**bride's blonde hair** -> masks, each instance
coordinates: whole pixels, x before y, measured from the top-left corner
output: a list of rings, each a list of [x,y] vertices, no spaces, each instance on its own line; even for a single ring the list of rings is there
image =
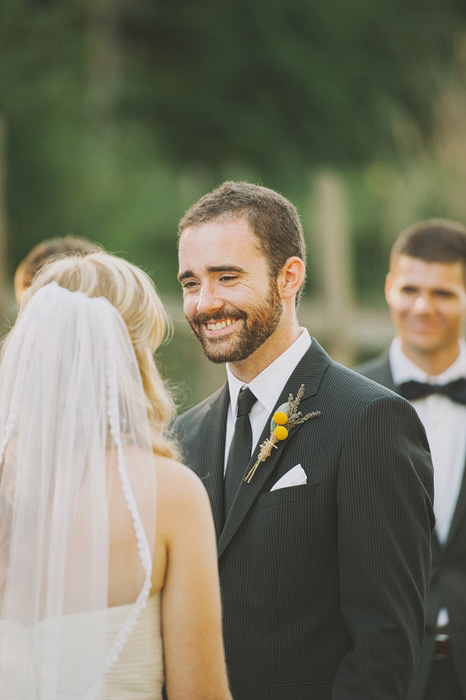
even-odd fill
[[[179,458],[178,448],[167,432],[167,425],[175,414],[175,404],[158,371],[153,356],[171,330],[171,326],[164,307],[149,276],[138,267],[116,256],[101,251],[84,256],[69,256],[54,260],[39,271],[35,277],[31,286],[24,295],[21,306],[22,309],[38,289],[52,282],[71,291],[81,291],[89,297],[105,297],[120,313],[128,329],[139,366],[146,398],[147,409],[154,452],[164,456]]]

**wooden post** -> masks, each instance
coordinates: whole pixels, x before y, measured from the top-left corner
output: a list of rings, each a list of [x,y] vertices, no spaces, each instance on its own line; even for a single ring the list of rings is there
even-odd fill
[[[313,256],[311,248],[309,266],[312,274],[317,274],[321,285],[323,310],[325,322],[324,331],[324,341],[333,357],[341,363],[351,366],[355,358],[355,348],[354,339],[351,329],[354,311],[350,237],[344,189],[341,180],[334,174],[326,172],[319,175],[316,184],[316,210],[314,218],[316,256]]]

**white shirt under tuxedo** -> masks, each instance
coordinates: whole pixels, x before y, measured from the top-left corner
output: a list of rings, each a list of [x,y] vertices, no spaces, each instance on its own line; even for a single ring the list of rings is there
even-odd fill
[[[439,394],[434,394],[411,402],[425,427],[430,447],[434,469],[434,510],[436,517],[436,532],[440,543],[444,543],[447,538],[462,482],[466,459],[466,406],[452,401],[449,397]],[[466,344],[464,339],[460,339],[460,351],[456,360],[440,375],[430,376],[410,360],[402,351],[400,337],[393,340],[389,352],[390,369],[396,385],[412,380],[437,384],[444,384],[466,376]],[[448,622],[447,612],[441,609],[438,621],[440,627]]]

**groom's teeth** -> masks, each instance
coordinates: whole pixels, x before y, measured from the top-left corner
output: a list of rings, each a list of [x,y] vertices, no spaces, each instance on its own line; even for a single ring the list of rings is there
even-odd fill
[[[216,322],[218,323],[207,323],[207,326],[208,330],[219,330],[231,325],[233,321],[231,319],[227,319],[227,320]]]

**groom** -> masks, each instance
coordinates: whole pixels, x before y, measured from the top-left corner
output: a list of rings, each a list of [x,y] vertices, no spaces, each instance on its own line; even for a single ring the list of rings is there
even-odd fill
[[[226,364],[227,384],[178,419],[177,428],[186,463],[201,477],[209,494],[216,526],[224,616],[224,637],[233,698],[245,700],[404,700],[419,658],[430,565],[430,537],[432,525],[432,470],[425,433],[413,408],[403,399],[332,361],[314,338],[298,324],[297,307],[305,276],[305,248],[301,224],[293,204],[272,190],[246,183],[227,182],[194,204],[179,226],[179,280],[183,289],[185,315],[210,361]]]

